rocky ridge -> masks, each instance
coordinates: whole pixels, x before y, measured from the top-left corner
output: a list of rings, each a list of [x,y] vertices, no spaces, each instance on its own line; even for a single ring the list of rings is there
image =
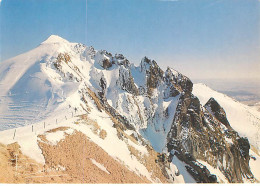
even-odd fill
[[[129,138],[151,150],[153,155],[156,150],[159,154],[156,163],[164,177],[172,183],[175,177],[169,172],[170,168],[170,163],[176,158],[185,164],[185,169],[190,173],[197,182],[209,183],[222,182],[240,183],[246,181],[255,182],[257,181],[250,170],[249,163],[250,158],[249,153],[250,145],[247,139],[240,136],[231,126],[226,115],[225,111],[214,98],[209,99],[207,103],[203,106],[198,98],[192,94],[193,84],[189,78],[169,67],[164,72],[154,60],[144,57],[139,66],[132,64],[121,54],[113,55],[105,50],[97,51],[92,47],[88,47],[82,44],[72,43],[66,42],[62,39],[55,41],[55,37],[51,37],[51,42],[43,42],[40,47],[48,47],[55,45],[55,52],[52,52],[51,56],[45,56],[37,65],[47,73],[49,85],[54,81],[58,81],[60,85],[77,85],[76,92],[81,96],[77,103],[71,103],[75,110],[82,111],[87,115],[91,112],[90,105],[91,99],[99,112],[104,113],[110,117],[113,122],[113,127],[117,130],[117,135],[120,140],[125,141]],[[63,89],[60,91],[58,86],[56,93],[51,96],[58,99],[54,103],[60,102],[65,99]],[[209,167],[220,171],[224,178],[214,174]],[[205,167],[205,163],[209,165]]]
[[[221,181],[196,160],[202,160],[206,162],[223,173],[228,181],[234,183],[241,182],[245,179],[254,181],[254,177],[250,170],[249,163],[249,153],[250,145],[247,139],[239,136],[237,132],[233,130],[229,123],[223,108],[212,97],[203,107],[200,103],[199,99],[192,94],[192,83],[189,78],[174,70],[169,68],[164,72],[155,61],[144,57],[141,62],[137,67],[132,64],[121,54],[116,54],[115,56],[105,51],[92,52],[93,63],[100,64],[99,75],[101,79],[96,79],[99,87],[92,90],[101,101],[104,110],[120,121],[122,130],[135,130],[148,140],[156,150],[156,145],[151,142],[148,136],[148,128],[154,128],[153,133],[162,133],[166,138],[166,143],[161,145],[161,152],[169,152],[169,158],[176,156],[187,164],[186,168],[197,182],[216,182]],[[171,99],[175,97],[178,101],[175,112],[164,105],[167,99]],[[108,81],[102,72],[111,71],[115,73],[114,84]],[[137,74],[142,77],[144,81],[138,82],[137,77],[132,74]],[[110,99],[112,94],[115,99]]]

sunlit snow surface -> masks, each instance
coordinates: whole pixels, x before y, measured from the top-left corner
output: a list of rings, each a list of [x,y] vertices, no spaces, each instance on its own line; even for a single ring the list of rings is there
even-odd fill
[[[2,130],[31,124],[43,120],[49,114],[72,93],[78,89],[78,84],[70,82],[65,83],[61,81],[58,73],[54,70],[52,68],[53,63],[60,52],[71,52],[71,47],[76,44],[70,44],[65,40],[57,36],[53,36],[41,44],[36,48],[28,52],[8,60],[1,63],[0,68],[0,130]],[[57,42],[53,41],[57,38]]]
[[[144,155],[148,154],[146,147],[141,144],[136,144],[129,141],[123,141],[118,138],[116,128],[113,127],[113,123],[109,116],[104,112],[100,112],[90,97],[86,96],[85,98],[91,110],[88,115],[89,119],[97,122],[103,130],[107,132],[106,138],[102,139],[91,130],[91,127],[84,123],[74,124],[78,118],[76,116],[87,112],[83,110],[82,105],[86,105],[82,100],[82,90],[86,91],[86,86],[93,91],[100,91],[100,77],[105,79],[108,89],[106,93],[113,107],[117,100],[122,102],[117,108],[122,115],[128,115],[134,118],[137,114],[133,108],[131,113],[124,112],[130,108],[125,99],[131,95],[124,91],[120,90],[115,80],[118,79],[118,69],[124,67],[114,67],[109,70],[104,70],[99,63],[106,56],[100,51],[93,51],[97,54],[91,59],[91,48],[74,43],[70,43],[63,39],[56,36],[52,36],[35,49],[16,57],[2,63],[0,67],[0,90],[1,96],[0,113],[1,117],[0,136],[0,143],[9,144],[14,142],[18,142],[23,153],[40,163],[44,163],[44,158],[37,142],[39,134],[45,134],[48,141],[54,145],[65,138],[65,135],[75,130],[79,131],[85,134],[112,157],[125,165],[130,170],[139,175],[145,176],[149,181],[156,182],[159,180],[153,180],[150,173],[147,169],[136,157],[131,155],[127,145],[134,147]],[[63,64],[61,73],[53,65],[60,53],[68,53],[71,58],[71,62]],[[67,127],[72,128],[67,131],[47,132],[47,131],[58,127]],[[145,106],[140,106],[142,112]],[[115,95],[113,91],[116,91],[116,97],[112,97]],[[71,74],[73,78],[69,79]],[[136,121],[136,125],[140,121]]]
[[[134,172],[138,175],[144,176],[149,180],[153,182],[157,182],[158,181],[151,178],[151,174],[144,165],[140,163],[136,157],[131,155],[126,142],[121,140],[117,136],[117,130],[113,127],[113,123],[109,116],[105,112],[101,112],[97,110],[96,106],[91,98],[86,98],[90,107],[92,110],[88,116],[91,119],[99,123],[101,128],[107,132],[107,135],[105,139],[102,139],[91,130],[91,126],[86,124],[85,122],[80,122],[77,124],[73,124],[78,121],[78,117],[72,116],[70,110],[66,108],[66,104],[61,104],[57,111],[54,112],[51,117],[47,118],[45,121],[45,129],[43,122],[33,124],[33,131],[31,126],[26,126],[15,129],[0,131],[0,143],[9,144],[14,142],[18,142],[21,147],[22,152],[26,155],[32,158],[40,163],[45,163],[44,158],[40,149],[37,143],[38,138],[37,137],[38,134],[46,134],[51,143],[55,144],[64,138],[65,133],[70,134],[75,130],[79,131],[88,136],[88,138],[99,146],[111,156],[120,162],[124,164],[130,170]],[[52,133],[45,132],[59,127],[67,127],[72,128],[64,131],[62,131]],[[134,144],[140,152],[144,153],[148,153],[145,146],[141,146],[141,144]],[[77,111],[78,114],[83,114],[83,111]],[[75,101],[80,99],[75,99],[77,95],[73,95]],[[13,138],[15,130],[16,132],[15,138],[14,136]],[[56,118],[58,122],[56,124]]]
[[[93,132],[90,127],[83,123],[74,124],[78,118],[74,116],[86,113],[81,106],[85,104],[82,100],[81,90],[86,90],[87,87],[96,93],[102,89],[99,84],[102,77],[106,83],[107,88],[105,93],[108,103],[118,111],[120,115],[125,116],[143,137],[148,140],[156,151],[160,152],[164,152],[166,143],[166,138],[171,126],[179,97],[170,98],[164,99],[163,90],[165,90],[165,85],[160,85],[153,93],[150,99],[142,95],[134,97],[129,93],[121,89],[118,85],[119,71],[126,75],[130,72],[123,66],[113,66],[109,69],[105,70],[100,66],[100,62],[107,57],[100,51],[93,51],[91,47],[87,47],[76,43],[71,43],[57,36],[51,36],[49,39],[42,43],[36,48],[26,53],[1,63],[0,68],[0,142],[6,144],[18,142],[24,154],[34,159],[40,163],[44,163],[44,158],[40,149],[37,144],[37,134],[46,134],[46,138],[54,145],[65,138],[65,133],[70,134],[76,130],[85,134],[95,143],[103,149],[112,157],[124,163],[127,168],[139,175],[143,175],[149,180],[157,182],[151,178],[151,174],[144,165],[140,163],[135,156],[132,156],[127,146],[128,144],[136,149],[144,156],[148,153],[146,148],[141,144],[136,144],[130,141],[121,141],[117,136],[117,132],[109,115],[98,110],[92,100],[88,96],[86,99],[88,106],[92,108],[91,112],[87,116],[97,122],[103,130],[107,131],[106,139],[102,139]],[[216,92],[203,85],[194,85],[194,89],[193,93],[198,96],[202,104],[206,103],[210,97],[214,97],[226,111],[231,126],[240,133],[240,135],[248,137],[251,143],[259,149],[259,115],[241,104],[222,94]],[[193,183],[195,181],[186,170],[185,164],[174,157],[171,167],[171,173],[175,179],[175,183],[181,183],[186,182]],[[145,87],[146,75],[142,73],[139,66],[131,65],[129,69],[133,76],[135,85]],[[71,57],[71,62],[62,66],[63,74],[54,68],[53,64],[56,60],[59,53],[68,53]],[[48,130],[56,128],[62,126],[72,128],[66,131],[59,131],[55,133],[47,133]],[[163,111],[167,109],[170,114],[168,117],[164,117]],[[136,131],[126,130],[127,135],[136,134]],[[180,176],[175,175],[176,170],[180,172]],[[67,78],[72,74],[72,79]],[[257,166],[253,166],[254,171]]]
[[[74,131],[73,129],[68,129],[64,131],[51,132],[46,134],[46,138],[50,143],[51,141],[52,145],[57,145],[57,143],[64,139],[65,139],[66,135],[65,137],[66,133],[67,135],[71,135]]]
[[[154,120],[157,121],[152,124],[148,125],[147,128],[143,129],[140,131],[143,136],[150,142],[154,149],[158,152],[163,152],[163,151],[165,148],[167,141],[167,136],[171,128],[172,123],[175,113],[179,98],[179,96],[174,97],[176,98],[170,98],[166,101],[164,101],[164,104],[166,104],[169,110],[170,116],[166,120],[162,120],[162,119],[159,114],[158,117],[155,117]]]

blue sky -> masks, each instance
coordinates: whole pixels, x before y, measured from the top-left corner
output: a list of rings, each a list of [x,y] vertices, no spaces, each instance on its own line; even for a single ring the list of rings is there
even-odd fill
[[[51,35],[55,34],[72,41],[85,43],[86,29],[86,0],[2,0],[0,7],[0,33],[1,61],[8,58],[15,56],[18,54],[23,53],[34,48]]]
[[[92,46],[97,49],[105,49],[113,54],[122,53],[131,61],[138,64],[143,56],[147,56],[157,61],[164,69],[168,66],[172,67],[192,78],[260,78],[260,2],[256,0],[182,0],[176,1],[140,0],[19,0],[3,0],[0,7],[1,25],[1,60],[17,55],[35,47],[51,34],[56,34],[70,41],[83,43]]]

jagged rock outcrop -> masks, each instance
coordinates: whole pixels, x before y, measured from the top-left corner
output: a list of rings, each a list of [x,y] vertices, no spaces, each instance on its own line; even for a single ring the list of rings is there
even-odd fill
[[[173,97],[174,97],[178,94],[173,90],[177,90],[176,89],[180,92],[186,92],[184,93],[188,94],[192,92],[192,87],[193,85],[190,79],[178,72],[173,69],[172,69],[168,67],[165,73],[165,79],[167,86],[169,86],[173,92],[171,95]]]
[[[163,79],[163,72],[162,70],[157,64],[154,60],[151,60],[146,57],[144,57],[141,62],[140,66],[141,70],[142,73],[143,71],[146,75],[146,89],[148,94],[151,95],[153,90],[153,89],[157,88],[157,87]]]
[[[114,127],[120,131],[125,131],[130,130],[135,131],[135,135],[141,135],[148,141],[145,143],[150,143],[157,152],[169,154],[168,160],[176,156],[180,160],[185,162],[187,171],[192,175],[197,182],[201,182],[212,183],[221,181],[217,176],[212,174],[208,168],[201,163],[202,161],[214,168],[220,170],[229,182],[244,182],[244,180],[254,181],[254,177],[250,170],[249,163],[249,153],[250,145],[247,139],[239,136],[237,132],[233,130],[229,123],[224,110],[213,97],[203,107],[198,98],[192,94],[192,90],[193,84],[189,78],[171,68],[167,68],[165,72],[161,69],[155,61],[144,57],[138,67],[132,64],[121,54],[113,55],[105,50],[99,51],[95,51],[93,47],[87,47],[83,45],[75,45],[71,53],[60,55],[50,61],[51,67],[60,73],[60,80],[84,84],[84,88],[80,90],[82,94],[81,100],[86,100],[83,98],[89,96],[94,100],[100,112],[105,111],[114,121]],[[78,64],[77,67],[74,63],[75,56],[70,54],[78,55],[78,59],[82,60],[88,65]],[[83,109],[87,111],[87,101],[85,106],[80,104]]]
[[[105,50],[97,51],[92,47],[88,47],[82,44],[71,43],[57,36],[52,36],[37,48],[27,53],[16,57],[8,61],[0,68],[3,75],[1,82],[1,87],[5,95],[3,105],[9,105],[0,111],[6,119],[2,120],[8,126],[11,121],[13,126],[23,126],[25,121],[35,122],[32,118],[41,118],[36,122],[40,122],[53,111],[52,116],[57,113],[59,117],[68,119],[64,113],[75,112],[83,114],[81,118],[89,122],[88,117],[91,116],[93,124],[85,129],[86,134],[93,132],[92,139],[100,138],[97,143],[109,147],[107,151],[114,155],[119,151],[124,153],[122,157],[116,156],[121,162],[128,161],[128,165],[141,163],[138,172],[144,174],[149,178],[151,173],[157,174],[162,180],[172,183],[175,178],[183,181],[182,175],[188,175],[188,181],[194,181],[206,183],[225,182],[235,183],[240,182],[256,181],[249,167],[250,156],[256,156],[253,161],[258,160],[257,152],[246,138],[241,137],[232,127],[236,126],[226,115],[225,111],[213,97],[203,106],[198,98],[192,94],[193,84],[189,78],[173,69],[169,68],[164,72],[155,61],[144,57],[139,65],[131,64],[123,54],[113,55]],[[30,103],[41,103],[41,106]],[[13,121],[8,119],[17,116]],[[94,124],[98,120],[99,127]],[[250,139],[252,143],[252,137],[246,133]],[[134,172],[137,167],[131,167]],[[17,75],[17,78],[13,78],[13,74]],[[113,146],[116,141],[115,152]],[[135,156],[135,163],[131,163]],[[101,135],[102,131],[107,135]],[[258,122],[256,117],[253,121]],[[181,167],[178,171],[177,165]],[[35,139],[34,132],[32,138]],[[104,144],[102,140],[107,140]],[[144,171],[147,167],[148,172]]]
[[[115,56],[113,58],[113,62],[119,64],[117,65],[122,65],[126,68],[129,68],[130,66],[130,61],[129,63],[128,59],[124,58],[126,57],[121,54],[115,54]]]
[[[214,98],[210,98],[207,103],[206,103],[204,107],[218,120],[222,123],[227,127],[230,127],[230,125],[227,119],[226,114],[224,110],[218,103]]]
[[[200,161],[206,162],[213,167],[220,170],[229,182],[243,182],[245,179],[254,181],[254,177],[249,168],[249,150],[250,146],[247,139],[240,137],[231,127],[226,116],[224,109],[212,97],[203,108],[200,103],[199,99],[192,94],[192,83],[190,79],[175,70],[168,68],[165,72],[158,66],[156,62],[145,57],[142,60],[138,72],[144,77],[144,81],[141,85],[136,82],[132,75],[133,70],[124,56],[119,55],[109,58],[118,69],[118,78],[115,84],[122,90],[133,96],[124,101],[126,105],[119,105],[116,107],[111,106],[107,101],[105,95],[108,87],[104,86],[104,80],[100,78],[100,86],[103,88],[99,97],[103,100],[104,108],[126,126],[127,129],[141,128],[144,136],[149,135],[149,132],[153,126],[156,133],[161,133],[165,135],[167,139],[166,145],[171,157],[176,155],[181,160],[187,164],[186,169],[193,176],[197,182],[212,183],[220,181],[205,166],[200,163]],[[163,107],[162,100],[178,98],[176,109],[168,111],[170,107]],[[137,101],[137,96],[143,96],[147,101],[143,102]],[[145,119],[147,124],[143,125]],[[106,69],[112,66],[105,68],[103,63],[103,67]]]
[[[230,126],[226,117],[225,112],[221,106],[212,98],[207,103],[203,108],[200,104],[199,100],[189,92],[184,92],[181,97],[178,104],[172,127],[168,135],[168,142],[167,146],[169,151],[183,161],[188,164],[187,170],[193,175],[197,182],[215,182],[217,181],[197,160],[205,161],[213,167],[220,170],[230,182],[234,183],[241,182],[245,179],[253,181],[254,179],[249,167],[249,150],[250,146],[247,139],[240,137]]]
[[[135,84],[130,70],[124,67],[127,64],[122,64],[122,66],[120,66],[119,71],[119,78],[117,82],[118,84],[121,88],[121,89],[126,91],[136,96],[139,94],[139,91]]]
[[[112,65],[112,60],[111,62],[112,54],[107,52],[108,51],[102,50],[98,52],[97,52],[95,56],[96,59],[99,65],[105,69],[109,69]]]

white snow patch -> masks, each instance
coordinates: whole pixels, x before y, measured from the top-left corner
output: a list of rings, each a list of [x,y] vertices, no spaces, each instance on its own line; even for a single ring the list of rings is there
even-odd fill
[[[147,151],[146,147],[139,144],[136,144],[129,139],[128,140],[128,144],[133,147],[140,152],[141,152],[142,155],[148,155],[148,151]]]
[[[75,131],[72,129],[68,129],[64,131],[59,131],[48,133],[50,132],[46,133],[46,139],[54,145],[57,145],[58,142],[64,139],[65,139],[66,135],[65,137],[65,134],[69,134],[69,135],[73,133]]]
[[[170,113],[169,117],[164,120],[163,119],[163,115],[162,110],[164,109],[159,108],[161,111],[160,115],[155,115],[158,117],[154,117],[154,122],[147,125],[147,128],[143,129],[140,130],[140,132],[145,139],[149,140],[149,141],[154,149],[158,152],[162,152],[165,148],[167,141],[167,136],[170,130],[172,124],[173,118],[175,114],[176,109],[179,98],[179,96],[177,96],[175,97],[170,99],[162,102],[162,106],[168,105],[168,112]]]
[[[103,167],[105,166],[99,163],[95,161],[97,160],[95,160],[91,158],[90,159],[94,165],[95,165],[100,169],[108,174],[110,174],[110,172],[105,168],[107,167]]]
[[[186,183],[196,183],[196,181],[194,179],[189,173],[186,169],[185,166],[186,164],[178,159],[175,155],[172,160],[172,162],[177,168],[177,170],[175,169],[177,171],[179,171],[180,175],[177,177],[181,177],[177,179],[181,180],[183,179],[185,182]]]
[[[198,162],[207,167],[207,168],[210,172],[212,174],[216,175],[217,177],[218,182],[223,183],[229,183],[227,179],[219,169],[213,167],[206,162],[201,160],[197,160]]]
[[[225,137],[225,141],[229,142],[227,143],[233,144],[233,143],[232,139],[227,137],[226,135]]]
[[[183,175],[181,175],[177,167],[177,166],[172,163],[170,163],[170,167],[171,173],[174,175],[172,175],[174,178],[174,183],[185,183]]]
[[[21,150],[23,154],[35,160],[39,163],[45,164],[45,160],[42,154],[42,152],[37,143],[37,139],[38,141],[37,135],[35,135],[35,132],[32,132],[31,126],[26,126],[20,128],[7,130],[3,131],[0,131],[0,142],[7,145],[12,143],[19,142],[17,143],[21,146]],[[13,140],[14,132],[15,133],[15,137]]]

